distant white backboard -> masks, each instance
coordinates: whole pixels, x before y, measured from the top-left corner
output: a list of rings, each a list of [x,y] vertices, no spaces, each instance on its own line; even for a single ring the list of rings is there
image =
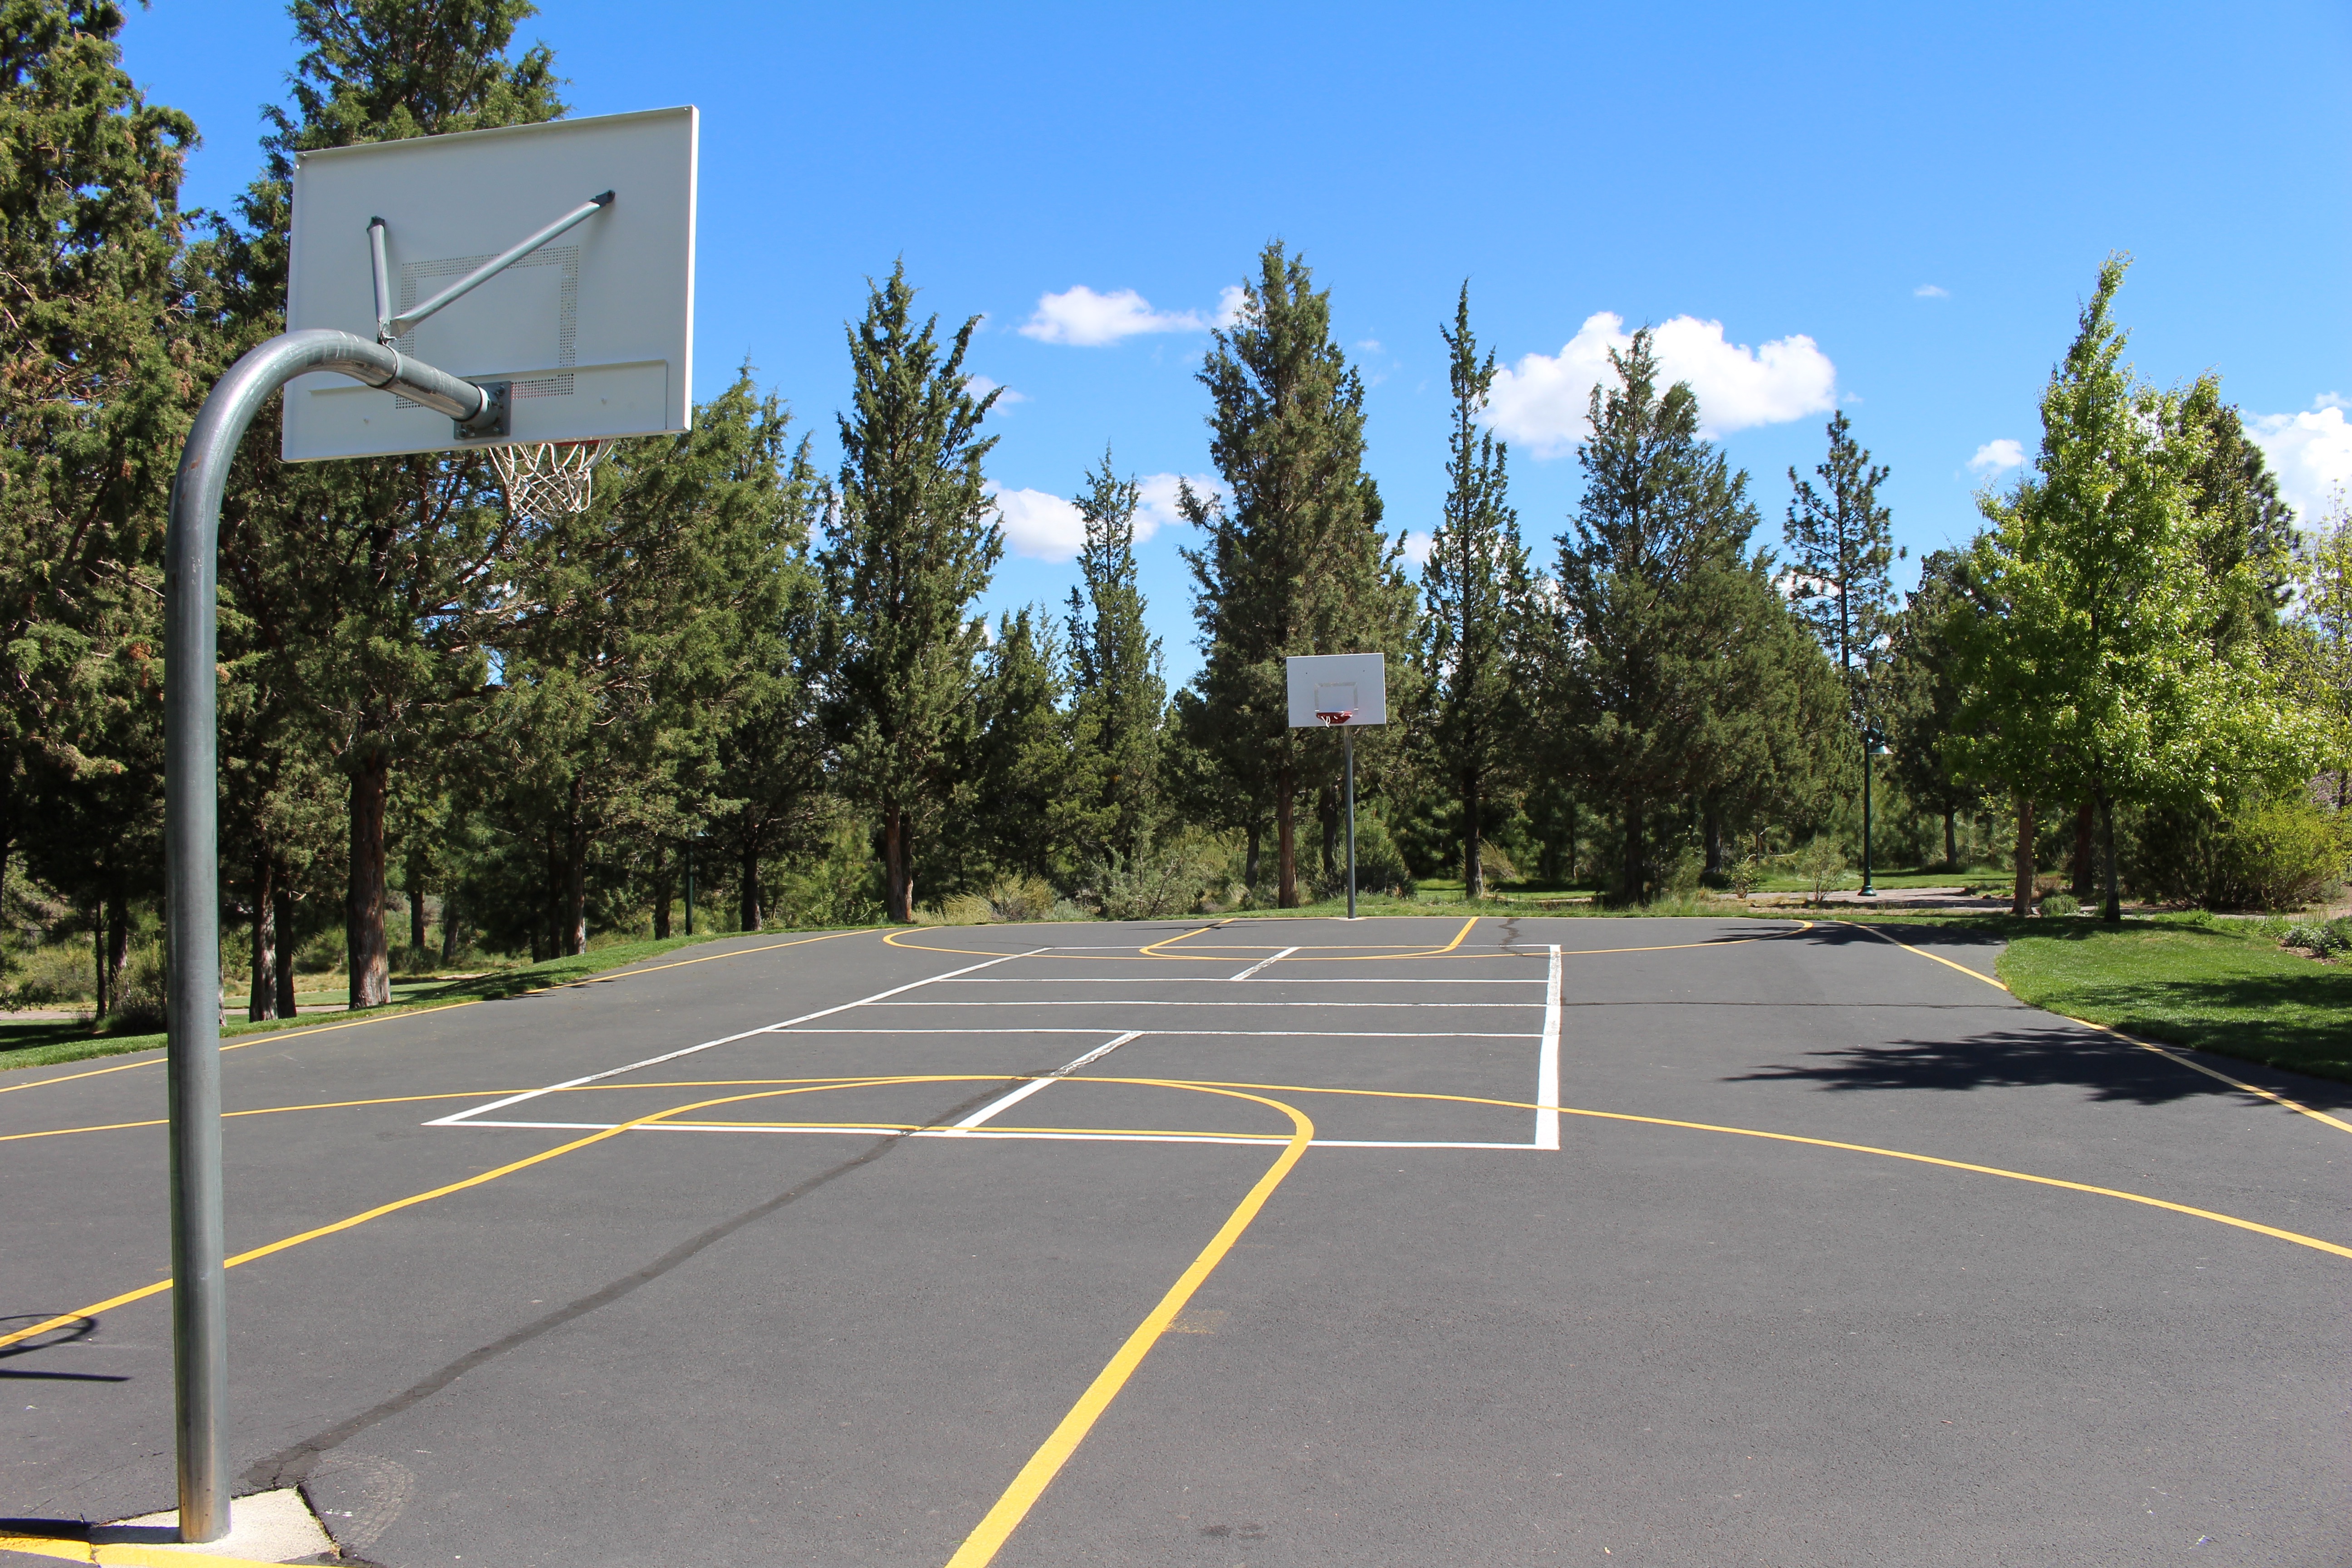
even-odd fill
[[[1336,721],[1323,715],[1344,712],[1349,717],[1337,722],[1351,728],[1386,723],[1384,655],[1374,653],[1292,657],[1286,659],[1288,723],[1292,727],[1328,727]]]
[[[294,174],[288,328],[335,328],[373,340],[377,328],[370,223],[383,219],[391,314],[416,306],[582,204],[612,191],[610,205],[408,331],[394,342],[399,351],[467,380],[509,382],[509,429],[504,437],[457,439],[447,416],[331,374],[299,377],[286,391],[282,451],[288,461],[458,449],[512,443],[573,442],[686,430],[689,425],[698,110],[688,107],[301,153]]]

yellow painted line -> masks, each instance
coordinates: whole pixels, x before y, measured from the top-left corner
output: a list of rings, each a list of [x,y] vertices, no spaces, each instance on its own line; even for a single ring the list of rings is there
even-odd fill
[[[1222,927],[1231,921],[1221,920],[1139,949],[1140,954],[1158,956],[1157,950]]]
[[[2110,1026],[2064,1014],[2056,1015],[2084,1026],[2103,1032],[2251,1095],[2263,1099],[2347,1133],[2352,1133],[2352,1124],[2272,1090],[2241,1080],[2155,1043],[2144,1040]],[[2002,981],[1902,942],[1871,927],[1849,921],[1842,922],[1922,958],[1927,958],[2013,995]]]
[[[296,1111],[317,1110],[446,1100],[518,1092],[493,1089],[451,1092],[251,1109],[222,1112],[224,1118],[257,1116]],[[168,1125],[168,1118],[142,1121],[0,1135],[0,1142],[6,1142],[53,1137],[79,1133],[132,1129]]]
[[[947,1568],[981,1568],[991,1563],[1150,1352],[1238,1239],[1303,1154],[1315,1132],[1311,1121],[1292,1106],[1253,1094],[1162,1080],[1168,1086],[1226,1093],[1278,1110],[1292,1120],[1294,1133],[1283,1151],[1194,1260],[1118,1351],[952,1556]]]
[[[168,1549],[128,1543],[92,1544],[79,1541],[0,1533],[0,1552],[18,1552],[77,1563],[110,1565],[114,1568],[275,1568],[275,1564],[176,1547]]]
[[[862,933],[873,927],[835,931],[720,954],[566,981],[496,998],[478,998],[461,1002],[418,1005],[408,1009],[346,1022],[280,1030],[260,1031],[227,1041],[218,1047],[222,1051],[390,1022],[411,1020],[427,1015],[584,985],[607,984],[661,970],[732,958]],[[138,1061],[31,1082],[0,1087],[1,1094],[163,1064],[164,1058],[159,1056]]]
[[[2352,1247],[2210,1210],[2117,1189],[1891,1149],[1773,1131],[1507,1100],[1427,1092],[1391,1091],[1274,1084],[1224,1084],[1201,1079],[1199,1087],[1234,1087],[1280,1092],[1315,1093],[1447,1101],[1492,1106],[1520,1110],[1552,1110],[1576,1117],[1712,1132],[1864,1153],[2113,1198],[2205,1219],[2352,1259]],[[1113,1082],[1125,1080],[1089,1078],[1088,1082]]]

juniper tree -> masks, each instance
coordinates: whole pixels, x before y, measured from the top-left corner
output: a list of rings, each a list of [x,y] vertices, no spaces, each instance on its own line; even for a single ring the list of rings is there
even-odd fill
[[[0,338],[0,867],[32,828],[51,839],[44,862],[53,884],[78,900],[121,911],[159,885],[160,861],[138,849],[160,796],[161,550],[165,494],[196,395],[176,256],[182,230],[176,195],[195,126],[184,113],[146,101],[120,61],[121,7],[105,0],[9,0],[0,37],[0,316],[8,329]]]
[[[962,364],[979,317],[969,318],[941,350],[933,316],[917,327],[910,317],[914,295],[901,265],[870,291],[866,316],[848,333],[854,377],[853,409],[838,417],[844,456],[821,565],[829,605],[822,659],[827,673],[826,710],[846,795],[874,813],[884,862],[887,916],[900,922],[913,919],[915,850],[949,800],[974,721],[975,664],[985,624],[968,614],[1003,552],[1003,539],[985,489],[982,462],[995,442],[979,432],[998,392],[973,396]]]
[[[1055,807],[1080,781],[1072,753],[1069,714],[1064,710],[1063,652],[1050,619],[1039,608],[1027,607],[1001,616],[995,636],[984,657],[977,698],[977,731],[967,796],[971,828],[965,836],[990,870],[1051,876],[1065,843]]]
[[[1469,321],[1466,281],[1461,288],[1454,326],[1440,330],[1450,353],[1449,378],[1454,401],[1445,507],[1420,577],[1424,610],[1418,656],[1432,718],[1424,740],[1434,770],[1452,782],[1460,815],[1461,862],[1466,898],[1477,900],[1485,894],[1481,851],[1487,806],[1496,785],[1515,781],[1526,754],[1524,647],[1534,591],[1514,509],[1507,502],[1507,448],[1478,424],[1496,368],[1491,349],[1482,361]]]
[[[1725,656],[1747,637],[1779,637],[1759,608],[1754,584],[1762,564],[1743,555],[1757,520],[1743,474],[1732,474],[1722,454],[1700,438],[1698,402],[1686,383],[1661,390],[1650,331],[1644,327],[1623,352],[1611,350],[1614,384],[1596,384],[1589,401],[1590,436],[1578,448],[1586,490],[1560,543],[1558,633],[1552,642],[1550,689],[1561,728],[1551,738],[1561,765],[1619,809],[1622,844],[1614,895],[1631,903],[1650,890],[1652,815],[1663,803],[1701,795],[1722,775],[1725,757],[1739,748],[1725,726],[1746,699]]]
[[[1147,630],[1133,545],[1139,491],[1134,480],[1118,479],[1108,447],[1099,468],[1087,474],[1087,489],[1076,500],[1087,530],[1078,562],[1083,584],[1069,594],[1067,622],[1072,761],[1058,808],[1059,829],[1087,858],[1133,858],[1144,846],[1161,815],[1160,775],[1161,725],[1167,700],[1160,640]]]
[[[320,748],[349,780],[346,942],[353,1006],[388,1001],[386,801],[392,767],[422,751],[479,699],[485,672],[478,613],[515,540],[479,456],[424,455],[289,468],[260,440],[242,444],[224,508],[224,573],[245,612],[289,665],[285,684],[305,702],[292,733],[257,737],[257,744]],[[287,104],[266,109],[265,172],[236,201],[237,221],[222,223],[198,255],[216,366],[282,328],[291,178],[295,157],[303,151],[552,120],[565,111],[551,53],[542,44],[513,50],[517,26],[536,13],[529,0],[455,0],[425,7],[406,0],[294,0],[289,7],[300,49]]]
[[[1202,701],[1185,710],[1204,726],[1192,740],[1234,775],[1244,795],[1270,799],[1276,827],[1278,900],[1285,908],[1298,904],[1295,813],[1298,792],[1331,772],[1338,750],[1327,738],[1305,738],[1288,730],[1284,659],[1289,656],[1345,651],[1405,652],[1413,608],[1412,589],[1398,564],[1402,548],[1383,534],[1378,488],[1363,469],[1363,385],[1330,333],[1329,291],[1317,291],[1306,263],[1276,240],[1264,248],[1233,327],[1217,331],[1197,377],[1213,395],[1211,456],[1226,487],[1221,498],[1203,498],[1183,485],[1179,505],[1206,542],[1183,552],[1195,578],[1195,614],[1206,662],[1198,680]]]

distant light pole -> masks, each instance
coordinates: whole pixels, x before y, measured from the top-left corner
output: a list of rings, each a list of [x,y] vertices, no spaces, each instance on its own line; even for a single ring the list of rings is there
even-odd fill
[[[1889,754],[1885,734],[1874,727],[1866,725],[1863,732],[1864,789],[1864,821],[1863,881],[1859,896],[1874,897],[1877,894],[1873,882],[1873,823],[1872,758]]]

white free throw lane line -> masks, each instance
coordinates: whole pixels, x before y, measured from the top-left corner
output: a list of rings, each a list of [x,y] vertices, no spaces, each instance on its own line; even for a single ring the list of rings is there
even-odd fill
[[[1549,948],[1549,979],[1545,1000],[1545,1013],[1538,1058],[1538,1078],[1536,1098],[1538,1106],[1534,1142],[1537,1149],[1556,1151],[1560,1147],[1559,1053],[1562,1019],[1562,962],[1560,946],[1554,944]]]
[[[1107,1056],[1120,1047],[1138,1037],[1139,1031],[1122,1034],[1045,1075],[1026,1083],[954,1124],[957,1131],[978,1128],[1006,1110],[1057,1080]]]
[[[626,1127],[629,1132],[676,1132],[842,1135],[1024,1141],[1192,1143],[1282,1146],[1289,1141],[1281,1135],[1146,1133],[984,1128],[929,1128],[910,1131],[903,1127],[862,1127],[852,1125],[778,1125],[677,1122],[651,1122]],[[1538,1146],[1523,1142],[1328,1139],[1319,1137],[1309,1142],[1313,1147],[1388,1149],[1456,1149],[1532,1152]],[[612,1131],[625,1124],[534,1121],[478,1121],[458,1124],[467,1130]]]
[[[1297,946],[1286,948],[1229,977],[1232,982],[1244,980],[1280,960],[1300,951]]]
[[[803,1024],[1017,958],[1034,956],[1048,950],[1043,948],[1021,953],[1013,953],[898,986],[856,1000],[646,1058],[630,1064],[509,1096],[423,1124],[428,1126],[449,1126],[548,1094],[604,1080],[767,1033],[780,1033]]]
[[[1448,1010],[1473,1008],[1528,1009],[1546,1005],[1539,998],[1522,1001],[1456,1001],[1434,1002],[1343,1000],[1319,1002],[1256,1000],[1180,1000],[1115,997],[1091,997],[1079,999],[1059,999],[931,1001],[894,1001],[868,1005],[891,1008],[941,1008],[1008,1007],[1029,1008],[1120,1006],[1136,1007],[1212,1008],[1215,1007],[1348,1009],[1354,1008],[1410,1008]]]

